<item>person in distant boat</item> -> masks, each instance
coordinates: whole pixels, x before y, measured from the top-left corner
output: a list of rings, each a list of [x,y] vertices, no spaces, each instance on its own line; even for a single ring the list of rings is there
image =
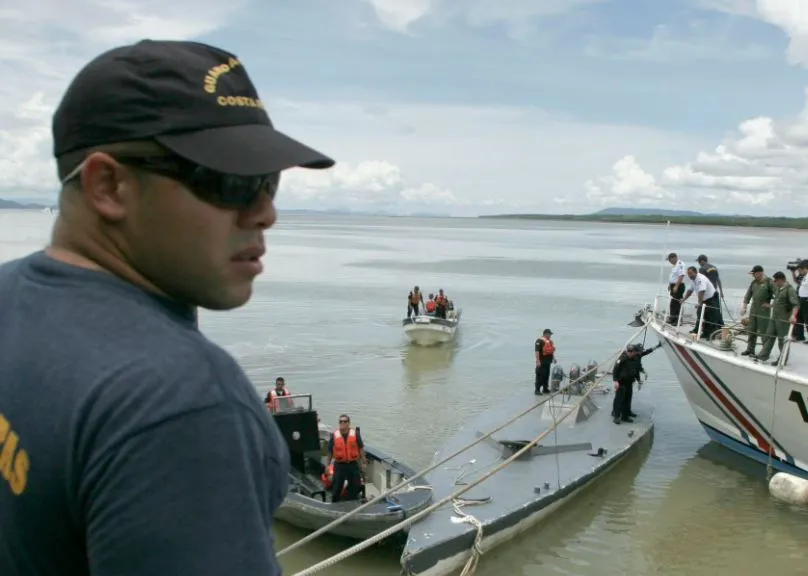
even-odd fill
[[[777,291],[771,304],[764,304],[764,308],[772,309],[772,316],[767,328],[767,332],[760,352],[756,358],[761,361],[766,361],[771,353],[776,339],[778,344],[779,357],[783,353],[784,343],[789,331],[789,324],[795,324],[799,310],[799,299],[795,288],[786,281],[786,275],[781,271],[777,271],[772,278]],[[773,361],[771,365],[778,365],[779,358]]]
[[[699,266],[698,272],[707,277],[716,289],[717,293],[718,306],[716,314],[716,320],[719,327],[724,327],[722,310],[721,309],[721,299],[723,296],[723,289],[717,267],[710,263],[707,256],[703,254],[700,254],[697,259]]]
[[[425,310],[428,315],[435,315],[437,306],[434,296],[434,294],[430,293],[427,301],[425,305]]]
[[[443,289],[439,289],[438,294],[435,299],[436,307],[436,315],[437,317],[445,319],[447,315],[448,303],[448,299],[444,293]]]
[[[668,290],[670,295],[669,314],[667,323],[675,325],[678,324],[681,311],[682,298],[685,292],[685,264],[680,260],[675,252],[671,252],[666,259],[673,267],[670,274]]]
[[[409,293],[408,297],[408,301],[407,316],[409,318],[413,315],[418,316],[420,310],[420,306],[424,304],[423,294],[420,291],[419,286],[415,286],[413,290]]]
[[[333,461],[332,502],[337,502],[341,500],[355,500],[358,496],[362,483],[362,475],[367,465],[367,460],[363,442],[359,430],[351,426],[350,416],[343,414],[339,418],[339,429],[334,432],[329,440],[326,468],[328,470]],[[343,498],[343,488],[347,488],[347,492]]]
[[[552,364],[556,362],[555,355],[556,349],[552,337],[553,332],[549,329],[544,329],[541,337],[536,340],[534,345],[536,365],[535,373],[534,394],[539,395],[550,392],[549,385]]]
[[[715,330],[720,328],[720,318],[718,314],[720,307],[720,302],[717,290],[706,276],[698,272],[695,266],[691,266],[687,268],[687,276],[692,282],[691,286],[684,295],[682,302],[685,302],[693,293],[697,293],[696,314],[696,323],[694,327],[691,331],[692,334],[698,334],[703,304],[704,310],[704,319],[701,323],[701,335],[705,338],[709,339]]]
[[[284,377],[276,377],[275,388],[271,389],[266,395],[265,402],[270,412],[275,413],[282,411],[288,410],[294,406],[293,400],[290,398],[283,398],[287,396],[291,396],[291,390],[286,386]]]
[[[770,313],[767,306],[773,298],[777,290],[771,278],[767,277],[764,272],[764,268],[760,265],[755,265],[749,272],[753,277],[744,297],[740,315],[745,316],[750,303],[749,316],[746,322],[747,342],[747,348],[740,354],[747,356],[754,355],[758,336],[763,342],[767,331]]]

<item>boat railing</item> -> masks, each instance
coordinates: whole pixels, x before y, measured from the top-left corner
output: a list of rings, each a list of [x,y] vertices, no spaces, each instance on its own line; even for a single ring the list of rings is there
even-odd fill
[[[754,334],[749,328],[751,313],[736,319],[726,304],[727,318],[721,313],[721,322],[718,329],[713,331],[708,337],[705,333],[705,325],[709,320],[706,313],[710,305],[704,303],[697,309],[698,313],[693,317],[686,313],[685,308],[689,303],[685,302],[682,306],[675,322],[671,322],[671,304],[675,299],[668,294],[660,294],[655,297],[653,308],[651,312],[655,321],[663,330],[675,334],[682,332],[682,328],[692,327],[691,339],[703,343],[708,343],[723,348],[730,348],[733,341],[748,343],[749,336],[754,336],[763,341],[767,336],[766,330],[757,328]],[[774,321],[773,309],[769,309],[762,317],[767,324]]]

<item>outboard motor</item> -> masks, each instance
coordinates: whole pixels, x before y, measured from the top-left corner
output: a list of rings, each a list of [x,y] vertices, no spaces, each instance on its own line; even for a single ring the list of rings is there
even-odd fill
[[[302,473],[307,473],[307,456],[312,455],[319,458],[321,448],[319,436],[318,417],[316,410],[304,410],[276,413],[273,417],[289,449],[291,466]],[[320,471],[316,471],[318,476]]]
[[[557,364],[555,364],[551,373],[551,391],[554,392],[558,391],[561,384],[564,378],[564,372],[562,367]]]
[[[568,389],[570,394],[580,394],[586,383],[580,380],[581,375],[581,371],[580,367],[575,363],[571,368],[569,374],[569,379],[570,385]]]
[[[597,370],[598,364],[592,359],[587,366],[587,374],[586,381],[594,383],[597,378]]]

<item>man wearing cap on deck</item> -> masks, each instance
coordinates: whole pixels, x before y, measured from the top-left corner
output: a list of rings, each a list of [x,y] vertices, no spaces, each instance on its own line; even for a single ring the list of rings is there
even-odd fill
[[[709,262],[707,256],[702,254],[698,256],[697,261],[699,265],[698,272],[706,277],[713,285],[717,292],[718,307],[716,311],[716,317],[715,319],[718,326],[722,327],[724,326],[722,309],[721,304],[721,300],[723,296],[723,289],[718,270],[713,264]]]
[[[766,335],[763,341],[763,345],[756,359],[762,361],[767,361],[773,349],[775,338],[778,344],[779,356],[783,355],[785,340],[789,331],[789,326],[795,324],[799,308],[799,300],[796,291],[793,286],[786,281],[786,275],[781,271],[777,271],[772,277],[776,290],[773,301],[763,306],[771,309],[772,315],[767,327]],[[779,358],[770,364],[777,365]],[[784,363],[788,361],[786,357]]]
[[[680,260],[675,252],[671,252],[667,257],[667,261],[671,264],[672,268],[669,279],[668,291],[670,296],[669,305],[669,315],[667,319],[667,323],[674,325],[678,324],[681,311],[682,299],[685,293],[685,264]]]
[[[227,311],[248,303],[265,249],[264,234],[276,221],[274,199],[281,171],[294,167],[328,168],[334,161],[275,130],[243,64],[235,55],[198,42],[145,41],[107,51],[85,66],[72,81],[53,116],[53,146],[62,187],[50,245],[44,250],[0,266],[0,453],[5,464],[0,480],[0,573],[4,576],[208,575],[271,576],[281,574],[271,535],[273,514],[287,493],[288,449],[256,390],[234,359],[196,330],[196,307]]]
[[[776,288],[772,280],[764,274],[764,268],[760,265],[755,265],[749,272],[753,277],[744,297],[740,315],[744,316],[750,303],[748,322],[746,323],[747,341],[747,347],[740,355],[754,355],[758,336],[763,340],[766,333],[770,315],[770,311],[767,307],[776,293]]]
[[[549,329],[544,329],[541,337],[536,340],[534,345],[536,365],[535,374],[534,393],[537,395],[550,392],[549,384],[550,384],[551,367],[555,360],[555,346],[552,340],[552,331]]]

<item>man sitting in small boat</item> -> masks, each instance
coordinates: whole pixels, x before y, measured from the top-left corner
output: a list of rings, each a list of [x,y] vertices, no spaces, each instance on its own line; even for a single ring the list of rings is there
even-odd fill
[[[436,303],[434,298],[434,294],[430,293],[429,298],[425,304],[425,308],[427,315],[434,315],[436,311]]]
[[[435,299],[436,309],[436,316],[445,320],[448,306],[448,300],[444,293],[443,289],[440,289],[438,295]]]
[[[285,411],[295,406],[291,398],[282,398],[286,396],[291,396],[291,391],[286,387],[284,377],[276,377],[275,388],[270,390],[266,395],[265,402],[271,413],[276,413],[278,410]]]
[[[350,425],[350,417],[344,414],[339,417],[339,429],[334,432],[329,440],[326,471],[334,462],[332,488],[332,502],[337,502],[341,500],[353,500],[357,499],[362,483],[362,472],[366,469],[367,461],[363,441],[358,430]],[[347,489],[344,495],[343,488]]]
[[[419,286],[415,286],[413,290],[409,293],[408,297],[408,301],[407,316],[409,318],[413,315],[417,316],[419,313],[420,306],[424,304],[423,297],[422,293],[420,291]]]

